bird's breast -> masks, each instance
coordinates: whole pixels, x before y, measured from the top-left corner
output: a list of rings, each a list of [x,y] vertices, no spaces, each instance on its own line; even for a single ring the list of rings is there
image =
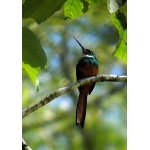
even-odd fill
[[[97,66],[92,65],[94,64],[88,63],[83,64],[85,65],[79,66],[79,68],[78,68],[80,73],[82,77],[83,78],[84,78],[97,75],[99,71]]]

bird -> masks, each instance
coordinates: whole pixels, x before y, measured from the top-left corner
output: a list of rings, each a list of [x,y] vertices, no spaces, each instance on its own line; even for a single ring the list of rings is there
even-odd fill
[[[99,73],[99,67],[98,60],[94,52],[88,49],[85,49],[78,40],[74,37],[73,37],[79,45],[81,47],[83,54],[81,59],[79,59],[79,61],[76,66],[76,75],[77,81],[84,78],[95,76]],[[79,93],[78,101],[76,109],[76,127],[80,126],[83,130],[84,126],[84,125],[86,114],[87,98],[88,94],[90,95],[94,88],[95,84],[96,83],[91,83],[78,87]]]

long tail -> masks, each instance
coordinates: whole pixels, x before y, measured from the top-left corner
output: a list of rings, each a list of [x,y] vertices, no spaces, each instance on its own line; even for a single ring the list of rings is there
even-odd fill
[[[83,127],[84,129],[84,124],[86,113],[87,99],[87,95],[85,95],[81,93],[80,93],[77,106],[76,111],[76,126],[80,125],[82,129]]]

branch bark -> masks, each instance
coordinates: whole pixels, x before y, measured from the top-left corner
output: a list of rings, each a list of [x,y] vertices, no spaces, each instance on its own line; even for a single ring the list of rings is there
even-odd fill
[[[65,87],[63,87],[57,90],[50,94],[49,94],[44,98],[38,102],[24,109],[23,108],[22,114],[22,118],[23,118],[28,115],[35,111],[41,107],[42,107],[51,101],[63,94],[73,90],[73,89],[78,88],[78,87],[89,83],[96,82],[127,82],[127,76],[110,75],[99,75],[97,76],[91,77],[80,80],[77,81]]]
[[[24,140],[23,138],[22,140],[22,150],[32,150],[27,144]]]

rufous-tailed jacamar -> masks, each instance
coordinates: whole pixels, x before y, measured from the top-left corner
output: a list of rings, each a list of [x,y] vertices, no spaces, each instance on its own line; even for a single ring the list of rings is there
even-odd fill
[[[85,49],[79,42],[76,38],[74,38],[80,46],[82,49],[83,55],[81,59],[79,61],[76,67],[76,74],[77,80],[78,80],[89,77],[95,76],[97,75],[99,71],[98,66],[98,61],[95,54],[90,50],[89,49]],[[95,84],[96,83],[90,83],[79,87],[79,96],[76,111],[76,126],[80,125],[82,129],[83,127],[84,129],[84,124],[86,113],[87,97],[89,93],[89,96],[94,88]]]

